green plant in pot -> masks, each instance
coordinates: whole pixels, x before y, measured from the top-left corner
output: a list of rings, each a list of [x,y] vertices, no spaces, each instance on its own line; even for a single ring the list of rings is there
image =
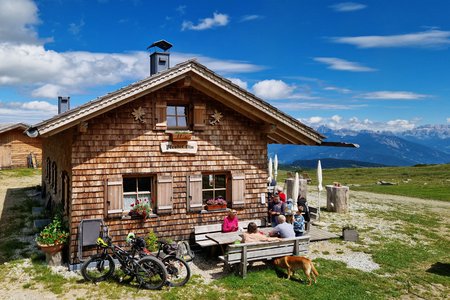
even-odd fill
[[[39,234],[36,238],[37,245],[45,252],[47,251],[50,252],[60,251],[67,242],[68,241],[69,233],[63,226],[61,218],[57,217],[54,217],[52,222],[45,227]]]

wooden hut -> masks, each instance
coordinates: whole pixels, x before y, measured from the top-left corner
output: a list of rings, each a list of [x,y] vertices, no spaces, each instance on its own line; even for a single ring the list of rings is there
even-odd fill
[[[41,166],[41,162],[42,146],[40,138],[34,139],[28,136],[23,132],[30,126],[22,123],[18,123],[14,124],[0,124],[0,169],[27,167],[36,167]]]
[[[28,129],[28,135],[42,137],[44,163],[42,184],[48,198],[54,203],[61,203],[68,218],[71,232],[70,249],[70,258],[73,263],[77,256],[77,229],[81,220],[95,218],[103,219],[115,241],[123,241],[129,231],[143,236],[152,230],[162,237],[187,240],[192,237],[194,226],[222,222],[227,210],[205,211],[206,200],[222,196],[227,201],[227,208],[237,209],[241,220],[267,217],[267,204],[263,201],[267,190],[267,143],[309,145],[320,145],[324,139],[322,135],[193,60],[189,60],[40,123]],[[129,217],[129,212],[136,199],[150,199],[152,212],[149,218]]]

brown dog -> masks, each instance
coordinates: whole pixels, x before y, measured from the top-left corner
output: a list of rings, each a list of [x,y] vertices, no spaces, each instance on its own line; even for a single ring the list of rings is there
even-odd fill
[[[292,274],[293,275],[296,270],[302,269],[307,277],[309,281],[308,287],[311,285],[311,274],[316,284],[316,276],[319,275],[313,264],[311,260],[305,257],[297,256],[284,256],[286,257],[279,258],[274,260],[275,267],[276,266],[287,270],[289,280]]]

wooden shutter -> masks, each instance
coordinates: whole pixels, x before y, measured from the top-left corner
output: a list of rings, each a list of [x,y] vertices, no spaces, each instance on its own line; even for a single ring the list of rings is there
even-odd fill
[[[156,205],[158,214],[163,213],[168,213],[172,212],[173,208],[173,191],[172,176],[159,175],[157,179],[157,201]]]
[[[189,211],[199,211],[203,209],[202,183],[202,175],[200,174],[194,174],[196,175],[192,175],[188,176],[188,181],[187,206]]]
[[[122,186],[123,184],[122,177],[114,177],[106,180],[105,185],[105,216],[113,214],[122,213],[123,209],[123,190]]]
[[[206,128],[206,105],[204,104],[194,104],[193,111],[193,130],[205,130]]]
[[[232,207],[243,206],[244,206],[245,202],[245,174],[233,174],[232,177]]]
[[[167,128],[167,103],[164,101],[157,101],[155,105],[155,109],[154,114],[155,124],[154,129],[157,130],[166,130]]]

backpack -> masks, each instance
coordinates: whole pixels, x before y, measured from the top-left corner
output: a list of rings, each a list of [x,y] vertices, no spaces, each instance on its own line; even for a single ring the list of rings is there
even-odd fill
[[[193,252],[191,250],[188,242],[184,241],[179,241],[177,245],[178,246],[176,256],[181,258],[188,262],[192,261],[195,256]]]

